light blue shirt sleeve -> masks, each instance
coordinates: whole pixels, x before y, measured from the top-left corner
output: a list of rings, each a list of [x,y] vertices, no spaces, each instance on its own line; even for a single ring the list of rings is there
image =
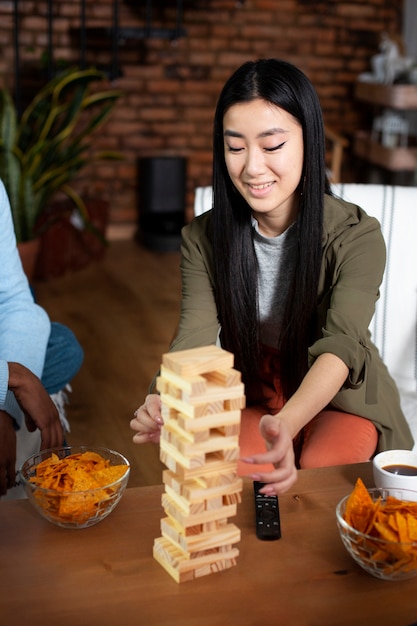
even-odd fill
[[[47,346],[51,327],[49,318],[45,310],[34,302],[26,276],[23,271],[16,243],[9,201],[3,184],[0,180],[0,409],[7,411],[16,421],[19,426],[23,416],[14,397],[13,393],[8,390],[8,362],[16,362],[25,366],[40,378],[42,374]]]

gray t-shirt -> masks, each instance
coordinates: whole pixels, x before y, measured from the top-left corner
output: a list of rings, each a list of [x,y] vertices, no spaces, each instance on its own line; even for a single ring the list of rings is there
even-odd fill
[[[278,346],[279,337],[286,300],[295,267],[297,239],[297,233],[296,222],[281,234],[275,237],[266,237],[259,232],[257,221],[253,219],[255,251],[258,263],[258,302],[260,321],[260,329],[261,341],[265,344],[274,348]]]

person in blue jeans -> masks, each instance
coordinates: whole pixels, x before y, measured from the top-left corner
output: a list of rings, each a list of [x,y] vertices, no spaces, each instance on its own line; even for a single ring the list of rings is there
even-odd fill
[[[65,437],[65,430],[69,429],[65,416],[64,406],[69,383],[79,370],[83,361],[83,351],[73,332],[62,324],[51,322],[45,310],[36,303],[28,281],[23,271],[17,248],[9,201],[3,184],[0,180],[0,498],[12,498],[23,497],[24,493],[17,479],[17,470],[26,458],[40,450],[62,445]]]

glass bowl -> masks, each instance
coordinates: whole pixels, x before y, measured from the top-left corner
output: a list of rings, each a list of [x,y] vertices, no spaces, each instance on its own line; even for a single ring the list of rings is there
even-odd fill
[[[388,581],[395,581],[410,578],[417,575],[417,541],[408,542],[392,541],[358,531],[345,521],[344,516],[349,495],[343,498],[336,507],[336,519],[342,542],[353,559],[368,573],[378,578]],[[388,497],[392,496],[389,489],[369,489],[368,492],[375,503],[381,497],[381,503],[386,503]],[[395,489],[395,498],[409,502],[415,506],[416,493],[408,490],[401,490]]]
[[[22,465],[19,471],[21,480],[28,498],[31,503],[41,516],[56,525],[64,528],[81,529],[94,525],[106,518],[117,505],[121,498],[127,485],[130,471],[130,465],[128,461],[122,454],[106,448],[81,446],[69,446],[44,450],[28,458]],[[114,470],[117,477],[111,481],[97,487],[74,491],[60,485],[55,488],[45,488],[34,483],[37,472],[36,468],[40,463],[56,456],[56,461],[61,461],[72,455],[84,454],[89,453],[100,455],[108,466],[124,466],[126,470]],[[95,474],[99,478],[99,470]]]

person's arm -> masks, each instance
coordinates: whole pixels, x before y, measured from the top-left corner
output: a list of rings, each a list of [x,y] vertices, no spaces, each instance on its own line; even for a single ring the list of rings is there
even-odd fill
[[[12,393],[17,405],[25,418],[27,429],[32,432],[39,428],[41,437],[40,448],[44,449],[62,446],[64,436],[57,409],[41,382],[29,369],[20,364],[11,362],[7,364],[9,372],[8,381],[9,388]],[[16,436],[14,419],[10,413],[0,409],[0,496],[6,493],[7,489],[14,487],[16,472]]]
[[[342,387],[348,375],[348,367],[341,359],[333,354],[327,353],[319,356],[307,373],[297,390],[280,411],[279,418],[285,420],[292,439],[321,411],[327,406]]]
[[[15,471],[16,457],[16,434],[14,426],[14,420],[7,412],[0,410],[0,496],[5,495],[8,489],[12,488],[15,483],[16,469]]]
[[[3,185],[0,180],[0,409],[8,412],[16,421],[17,425],[21,424],[22,414],[9,387],[7,363],[14,362],[22,364],[40,378],[44,363],[47,344],[50,332],[50,319],[43,309],[34,303],[27,279],[23,271],[19,255],[17,249],[9,202]]]
[[[332,354],[322,354],[315,362],[306,375],[298,389],[277,415],[266,415],[262,417],[259,425],[261,433],[265,440],[268,451],[241,460],[253,465],[252,479],[268,483],[261,492],[268,494],[279,494],[284,492],[296,481],[296,470],[294,462],[293,439],[307,423],[326,407],[342,386],[348,373],[348,368],[338,357]],[[271,464],[275,465],[275,471],[268,473],[257,473],[256,464]]]
[[[290,398],[277,416],[266,415],[261,419],[260,428],[269,449],[266,453],[249,457],[246,461],[254,464],[254,477],[269,484],[264,493],[279,493],[286,488],[285,479],[292,466],[288,454],[283,456],[280,428],[284,424],[292,439],[322,410],[327,406],[344,386],[353,388],[366,382],[366,360],[369,337],[368,327],[373,316],[385,265],[385,245],[377,221],[363,216],[356,226],[345,230],[341,236],[333,242],[326,261],[333,260],[325,264],[333,272],[328,282],[332,287],[321,336],[310,349],[310,368],[295,394]],[[274,463],[276,470],[259,478],[256,472],[256,463]]]

